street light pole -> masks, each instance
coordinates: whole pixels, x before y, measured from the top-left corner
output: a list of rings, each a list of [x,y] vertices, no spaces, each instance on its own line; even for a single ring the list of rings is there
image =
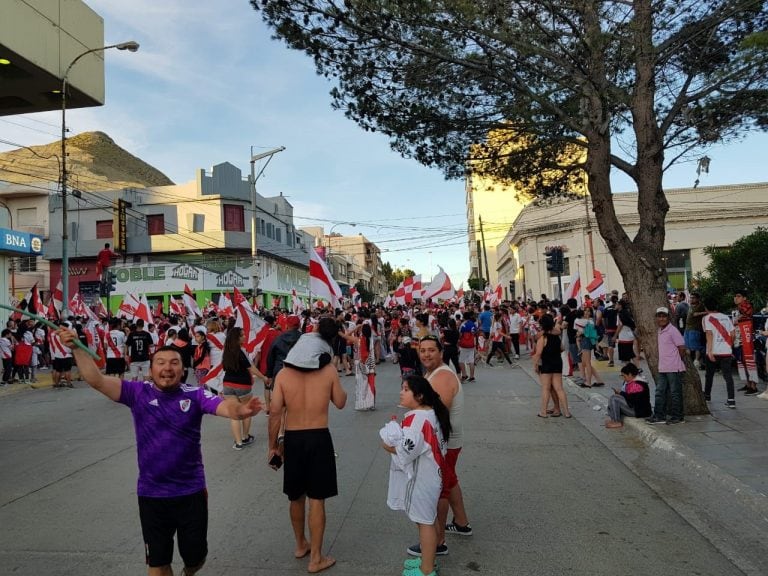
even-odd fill
[[[258,176],[255,172],[255,162],[264,158],[268,158],[267,165],[274,155],[285,150],[284,145],[265,152],[253,155],[253,147],[251,147],[250,174],[249,178],[251,195],[251,260],[252,292],[255,303],[259,281],[259,273],[257,261],[257,202],[256,181],[258,177],[266,167],[266,164]]]
[[[91,49],[80,54],[70,62],[63,75],[61,89],[62,115],[61,162],[62,225],[62,252],[61,273],[63,298],[62,307],[62,318],[66,319],[68,315],[69,291],[69,263],[68,242],[67,185],[67,180],[66,127],[67,86],[69,73],[75,64],[86,55],[107,50],[113,48],[135,52],[139,49],[139,45],[135,40]]]

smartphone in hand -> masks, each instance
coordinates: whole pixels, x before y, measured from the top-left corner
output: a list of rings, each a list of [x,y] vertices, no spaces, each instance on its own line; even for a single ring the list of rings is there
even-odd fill
[[[276,470],[277,470],[281,467],[283,462],[282,457],[278,454],[274,454],[272,458],[271,458],[269,462],[269,466]]]

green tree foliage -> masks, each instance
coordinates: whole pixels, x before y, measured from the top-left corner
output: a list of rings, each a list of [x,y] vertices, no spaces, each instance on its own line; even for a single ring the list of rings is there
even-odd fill
[[[469,278],[467,281],[469,288],[473,290],[483,290],[485,286],[483,280],[479,278]]]
[[[364,302],[373,303],[375,295],[367,289],[365,287],[362,281],[359,281],[354,285],[361,297],[361,301]]]
[[[746,289],[756,310],[761,309],[768,301],[768,232],[766,228],[758,227],[755,232],[739,239],[727,248],[707,247],[704,252],[711,260],[704,273],[696,277],[696,287],[704,297],[714,297],[719,303],[722,311],[728,311],[734,306],[732,297],[735,291]]]
[[[397,287],[405,278],[410,277],[415,275],[414,271],[408,268],[404,269],[397,268],[392,271],[391,278],[392,279],[388,278],[388,286],[389,290],[395,290]]]
[[[663,188],[663,172],[668,166],[751,129],[768,129],[768,52],[764,36],[768,25],[768,0],[250,0],[279,39],[312,58],[319,73],[333,80],[332,104],[365,130],[384,132],[394,150],[425,165],[440,168],[448,177],[463,178],[468,165],[476,171],[514,182],[521,189],[533,191],[541,198],[567,194],[585,178],[599,230],[619,269],[633,303],[638,336],[654,371],[656,366],[655,307],[665,303],[666,273],[662,261],[668,205]],[[636,185],[639,225],[633,238],[628,235],[616,217],[610,179],[612,169],[625,173]],[[686,396],[700,399],[697,410],[707,410],[696,383],[686,386]]]

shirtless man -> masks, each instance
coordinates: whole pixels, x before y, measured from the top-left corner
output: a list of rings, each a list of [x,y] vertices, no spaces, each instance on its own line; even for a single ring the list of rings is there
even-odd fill
[[[276,376],[270,407],[269,426],[268,461],[272,467],[277,468],[272,459],[276,456],[283,456],[285,463],[283,490],[290,500],[290,517],[296,541],[295,558],[310,556],[308,573],[318,573],[334,565],[336,559],[321,555],[325,525],[325,499],[337,495],[335,454],[328,426],[328,411],[330,401],[339,409],[344,409],[347,396],[340,383],[337,370],[331,362],[333,350],[330,344],[338,329],[333,318],[322,318],[318,325],[318,331],[303,335],[286,358],[284,366]],[[319,356],[319,363],[305,362],[305,345],[309,341],[326,348]],[[309,526],[310,542],[305,537],[305,515],[307,498],[309,502]],[[283,418],[285,432],[283,445],[278,444],[278,436]]]
[[[184,565],[182,576],[191,576],[199,571],[205,562],[208,550],[207,535],[208,516],[207,493],[200,442],[202,415],[210,414],[232,419],[242,419],[256,415],[262,408],[260,398],[254,398],[243,404],[227,401],[203,389],[181,383],[183,369],[181,354],[171,347],[161,347],[154,355],[150,368],[151,382],[129,381],[103,374],[86,352],[72,345],[77,336],[73,330],[62,328],[55,333],[64,346],[71,348],[82,378],[93,388],[114,401],[128,406],[132,410],[137,446],[139,474],[137,492],[149,576],[173,576],[172,564],[175,535]]]
[[[451,433],[442,471],[443,485],[438,504],[437,517],[437,546],[436,555],[448,555],[448,548],[445,542],[445,532],[467,536],[472,535],[472,529],[469,523],[463,501],[463,496],[455,470],[458,457],[463,445],[463,425],[464,395],[461,381],[452,368],[442,362],[442,347],[437,337],[429,336],[420,340],[419,347],[419,357],[426,372],[425,377],[439,395],[441,400],[450,411]],[[408,547],[408,554],[421,557],[421,549],[419,543]],[[447,524],[449,506],[454,514],[453,522]]]

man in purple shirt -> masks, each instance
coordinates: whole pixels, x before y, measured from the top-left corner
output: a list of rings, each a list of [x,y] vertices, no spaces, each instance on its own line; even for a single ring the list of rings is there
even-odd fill
[[[61,329],[57,332],[63,344],[71,348],[82,378],[92,387],[114,401],[124,404],[130,408],[133,415],[137,446],[139,472],[137,492],[149,576],[173,576],[172,566],[174,534],[178,537],[179,552],[185,565],[182,575],[192,576],[204,565],[207,554],[207,494],[201,450],[201,423],[203,414],[212,414],[231,419],[243,419],[257,414],[263,407],[258,396],[243,404],[225,401],[202,388],[182,384],[183,365],[181,356],[176,348],[162,347],[155,352],[150,369],[153,382],[136,382],[103,375],[87,352],[72,345],[77,336],[73,330]]]
[[[670,322],[670,314],[667,307],[658,307],[655,316],[658,329],[658,375],[656,382],[654,414],[646,421],[652,424],[676,424],[684,421],[683,404],[682,379],[686,369],[683,359],[686,353],[685,343],[682,335]],[[670,397],[670,405],[667,407],[667,398],[668,392]],[[667,414],[670,418],[667,422]]]

